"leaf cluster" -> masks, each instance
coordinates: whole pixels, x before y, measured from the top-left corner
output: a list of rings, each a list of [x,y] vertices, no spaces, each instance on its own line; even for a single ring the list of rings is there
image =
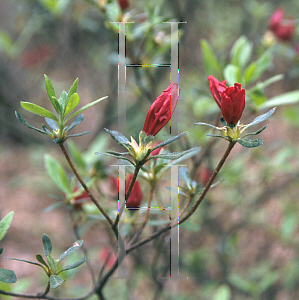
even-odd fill
[[[25,102],[21,101],[21,106],[28,111],[41,116],[44,117],[46,122],[50,129],[49,129],[43,124],[42,126],[43,130],[34,127],[28,124],[22,116],[17,112],[15,112],[17,119],[24,125],[43,134],[48,135],[56,143],[63,143],[67,138],[81,136],[90,133],[90,131],[80,133],[71,135],[68,135],[68,132],[81,123],[84,118],[83,111],[108,97],[103,97],[86,105],[74,112],[79,103],[79,96],[77,92],[78,82],[78,77],[73,83],[68,93],[64,90],[58,99],[57,99],[53,85],[47,75],[45,75],[45,85],[47,93],[52,105],[56,111],[57,115],[54,114],[50,111],[40,106],[30,102]],[[70,119],[74,118],[76,117],[70,125],[66,125]]]
[[[19,261],[35,265],[41,267],[45,272],[49,278],[49,282],[50,288],[57,288],[65,281],[58,275],[62,272],[79,267],[82,264],[89,258],[85,257],[71,264],[61,267],[59,266],[60,262],[70,254],[82,246],[83,242],[82,240],[76,241],[71,247],[61,254],[59,258],[55,260],[52,255],[52,244],[50,239],[48,235],[44,234],[42,240],[46,261],[41,254],[36,254],[36,260],[39,262],[34,262],[22,259],[12,258],[6,258],[9,259]]]

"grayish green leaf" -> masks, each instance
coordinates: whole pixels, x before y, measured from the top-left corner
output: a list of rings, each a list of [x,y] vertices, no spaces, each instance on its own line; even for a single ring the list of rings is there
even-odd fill
[[[51,275],[50,278],[50,287],[52,288],[56,288],[60,286],[64,281],[62,278],[56,275]]]
[[[58,262],[62,261],[64,258],[74,251],[81,247],[83,243],[83,240],[79,240],[75,242],[72,247],[71,247],[61,254],[58,260]]]
[[[66,266],[64,266],[62,270],[60,270],[58,274],[61,272],[76,268],[78,267],[86,261],[89,258],[85,257],[84,258],[72,264],[70,264]]]
[[[59,127],[56,121],[53,120],[48,118],[45,118],[46,123],[48,124],[51,129],[55,131],[59,129]]]
[[[29,128],[39,132],[43,134],[46,134],[46,132],[32,126],[28,124],[22,116],[16,111],[15,110],[15,114],[18,120],[24,125]]]
[[[182,132],[184,133],[180,133],[179,135],[172,137],[165,141],[159,144],[152,149],[153,152],[154,150],[162,147],[168,144],[173,142],[174,141],[178,139],[187,133],[188,132]]]
[[[45,255],[48,256],[51,254],[52,250],[52,246],[50,238],[45,234],[44,234],[42,239],[44,250]]]
[[[79,115],[78,115],[68,128],[66,131],[68,132],[83,121],[84,117],[84,116],[85,115],[81,114]]]
[[[276,108],[272,108],[271,110],[264,114],[257,117],[250,123],[246,126],[244,130],[247,129],[252,126],[260,123],[266,120],[267,119],[274,113],[275,109]]]
[[[274,97],[270,99],[260,106],[261,109],[275,106],[286,105],[294,104],[299,102],[299,90],[295,90],[295,91],[288,92]]]
[[[0,281],[6,283],[15,283],[17,280],[17,278],[14,272],[15,271],[4,269],[5,268],[0,268]]]
[[[244,147],[248,148],[252,148],[260,146],[262,143],[263,145],[263,140],[261,139],[252,140],[248,139],[238,139],[237,142]]]
[[[130,143],[130,141],[123,135],[119,132],[118,131],[112,130],[111,131],[105,128],[105,129],[115,141],[119,144],[123,146],[124,145],[126,145]]]

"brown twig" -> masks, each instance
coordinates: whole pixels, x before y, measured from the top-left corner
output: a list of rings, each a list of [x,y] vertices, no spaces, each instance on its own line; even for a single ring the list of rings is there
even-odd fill
[[[59,145],[67,161],[73,172],[88,195],[89,197],[96,206],[104,216],[112,227],[113,224],[113,221],[97,201],[94,197],[77,171],[65,149],[64,145],[61,143]]]

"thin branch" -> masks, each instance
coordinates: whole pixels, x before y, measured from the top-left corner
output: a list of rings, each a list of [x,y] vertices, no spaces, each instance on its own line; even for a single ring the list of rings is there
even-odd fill
[[[96,206],[104,216],[112,227],[113,224],[113,221],[97,201],[92,194],[81,177],[78,173],[69,156],[67,153],[65,148],[63,144],[59,144],[60,147],[65,157],[73,172],[77,178],[88,195],[89,197]]]
[[[139,174],[140,167],[137,163],[135,167],[134,173],[129,186],[126,194],[125,197],[126,201],[128,199],[130,195],[134,184],[137,178],[138,172]],[[121,215],[125,206],[125,201],[122,202],[119,212],[116,217],[112,225],[112,229],[115,231]]]

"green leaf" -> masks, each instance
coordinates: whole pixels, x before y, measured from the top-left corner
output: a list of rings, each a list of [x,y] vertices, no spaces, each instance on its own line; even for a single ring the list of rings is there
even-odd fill
[[[221,72],[221,68],[217,58],[213,51],[213,50],[209,44],[206,40],[202,39],[200,42],[202,52],[202,56],[205,69],[207,74],[215,74],[215,72],[217,76],[216,77],[220,76]]]
[[[34,262],[22,259],[21,259],[6,257],[6,259],[18,261],[23,262],[34,265],[38,266],[44,269],[44,268],[41,264]]]
[[[72,137],[76,137],[85,135],[91,133],[91,131],[86,131],[81,133],[69,135],[68,134],[67,138]]]
[[[267,119],[274,113],[275,109],[276,108],[272,108],[271,110],[264,114],[257,117],[243,129],[243,130],[247,129],[252,126],[260,123],[266,120]]]
[[[188,132],[182,132],[184,133],[180,133],[179,135],[172,137],[165,141],[159,144],[152,149],[153,152],[154,150],[162,147],[168,144],[173,142],[174,141],[178,139],[187,133]]]
[[[160,154],[152,156],[150,156],[148,160],[154,158],[170,159],[171,160],[178,159],[186,155],[195,151],[199,151],[200,149],[200,147],[195,147],[181,152],[165,153]]]
[[[248,148],[252,148],[260,146],[262,143],[263,145],[263,140],[261,139],[252,140],[248,139],[238,139],[237,142],[244,147]]]
[[[17,280],[17,278],[14,272],[15,271],[4,269],[5,268],[0,268],[0,281],[6,283],[15,283]]]
[[[83,114],[79,114],[81,115],[78,115],[68,128],[66,131],[68,132],[76,126],[80,124],[83,120],[84,119],[84,115]]]
[[[61,113],[61,108],[56,96],[53,85],[52,84],[50,80],[47,76],[48,75],[44,75],[45,79],[45,84],[47,93],[50,100],[56,112],[60,115]]]
[[[70,100],[66,100],[67,102],[66,108],[65,109],[64,116],[65,116],[71,112],[72,110],[76,108],[79,103],[79,95],[77,93],[73,93],[75,94],[72,94],[70,98],[68,99]]]
[[[299,102],[299,90],[295,90],[295,91],[288,92],[272,98],[267,101],[261,105],[261,109],[275,106],[286,105],[294,104]]]
[[[21,106],[25,109],[33,113],[41,116],[46,117],[58,122],[58,120],[56,116],[51,112],[46,109],[35,104],[29,102],[25,102],[21,101]]]
[[[105,128],[105,129],[115,141],[119,144],[123,146],[124,145],[126,145],[130,143],[128,139],[123,135],[119,132],[114,130],[111,130],[111,131]]]
[[[231,273],[233,274],[230,274],[228,279],[231,284],[236,287],[240,290],[247,293],[251,294],[256,291],[256,284],[249,281],[245,280],[242,278],[236,273]]]
[[[4,249],[2,248],[0,248],[0,255],[3,253]]]
[[[46,256],[50,256],[50,255],[52,251],[52,246],[50,238],[45,234],[44,234],[42,239],[44,250],[44,252]]]
[[[253,133],[250,133],[243,136],[240,138],[242,139],[247,136],[254,135],[256,135],[260,133],[265,129],[267,129],[265,128],[269,125],[265,125],[265,126]]]
[[[252,50],[253,46],[251,42],[249,42],[247,38],[245,36],[241,36],[234,44],[231,50],[231,64],[232,64],[240,68],[240,69],[244,68],[250,59],[252,54]]]
[[[37,261],[42,264],[46,266],[48,269],[48,266],[46,262],[44,261],[43,257],[39,254],[37,254],[36,257]]]
[[[55,92],[54,88],[50,80],[47,75],[44,74],[45,80],[45,84],[47,93],[50,99],[53,97],[57,98]]]
[[[47,133],[43,131],[28,124],[22,116],[16,111],[15,110],[15,114],[18,120],[24,125],[29,128],[39,132],[43,134],[45,134]]]
[[[239,67],[231,64],[229,64],[225,67],[224,72],[224,78],[226,79],[228,87],[229,86],[233,86],[235,82],[236,84],[237,82],[242,84],[240,77],[240,71]]]
[[[44,125],[42,125],[43,128],[46,133],[50,136],[52,136],[52,132]]]
[[[115,154],[109,153],[112,151],[107,151],[107,153],[101,153],[97,152],[94,154],[98,155],[102,155],[116,157],[114,158],[121,159],[127,161],[134,166],[135,164],[129,159],[119,155],[120,154]]]
[[[250,98],[255,105],[259,107],[264,103],[265,103],[267,99],[265,94],[264,93],[262,89],[257,88],[255,89],[251,89],[249,94]]]
[[[229,286],[223,284],[218,287],[215,294],[213,298],[213,300],[230,300],[231,298],[231,290]]]
[[[69,194],[71,191],[70,192],[70,187],[67,176],[60,164],[55,159],[48,155],[44,155],[46,156],[44,157],[46,169],[50,177],[56,184],[65,194]]]
[[[62,270],[60,270],[58,274],[64,271],[65,271],[79,267],[79,266],[85,262],[85,261],[89,258],[85,257],[84,258],[72,264],[70,264],[66,266],[64,266]]]
[[[106,97],[103,97],[92,102],[84,106],[76,112],[72,114],[67,118],[66,122],[72,118],[73,117],[79,114],[90,107],[103,100],[107,98],[109,96],[104,96]]]
[[[70,154],[70,155],[76,166],[80,167],[81,169],[86,170],[86,163],[83,155],[81,152],[72,140],[69,140],[68,143],[68,147]]]
[[[83,243],[83,240],[79,240],[75,242],[72,247],[71,247],[61,254],[58,260],[58,262],[62,261],[64,258],[74,251],[81,247]]]
[[[54,259],[52,255],[53,254],[48,254],[50,255],[46,256],[48,264],[49,264],[49,266],[54,274],[56,273],[57,269],[57,267]]]
[[[192,181],[190,177],[189,176],[188,169],[185,167],[180,167],[179,170],[179,174],[180,178],[184,181],[188,188],[192,187],[191,186],[191,181]]]
[[[59,104],[62,109],[62,112],[65,110],[66,102],[68,94],[67,95],[66,91],[63,91],[60,96],[58,100]]]
[[[6,215],[0,222],[0,241],[1,241],[9,228],[13,217],[14,212],[12,211]]]
[[[79,79],[77,78],[76,78],[71,87],[68,93],[68,97],[70,97],[75,93],[77,92],[78,84]]]
[[[51,275],[50,278],[50,287],[52,288],[56,288],[60,286],[64,281],[62,278],[56,275]]]
[[[256,73],[257,75],[256,69],[257,71],[257,66],[256,62],[253,62],[245,69],[244,74],[244,82],[246,85],[252,82],[257,79]]]
[[[199,122],[194,124],[195,125],[205,125],[217,130],[220,130],[221,131],[219,128],[213,125],[207,123]]]

